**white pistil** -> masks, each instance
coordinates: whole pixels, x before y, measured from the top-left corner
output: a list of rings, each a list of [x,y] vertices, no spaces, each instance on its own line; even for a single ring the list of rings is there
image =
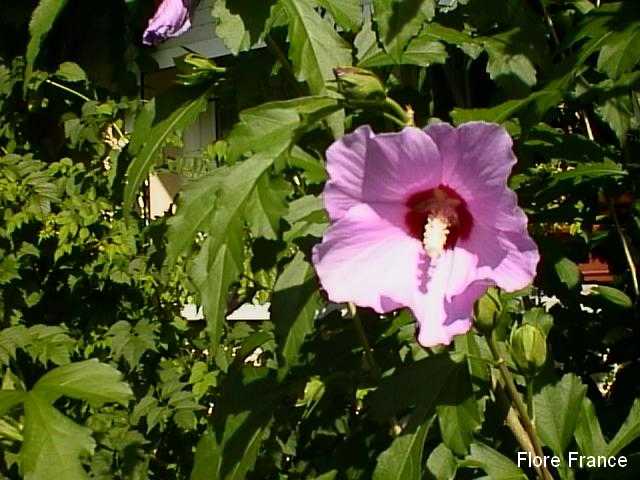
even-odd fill
[[[444,252],[450,225],[448,219],[441,216],[430,216],[424,228],[423,242],[424,250],[431,259],[436,259]]]

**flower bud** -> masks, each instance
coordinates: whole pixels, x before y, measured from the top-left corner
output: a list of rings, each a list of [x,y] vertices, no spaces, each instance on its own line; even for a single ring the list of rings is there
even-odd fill
[[[491,286],[484,295],[478,300],[474,306],[475,326],[481,333],[486,334],[490,333],[494,328],[502,310],[502,306],[500,300],[498,290]]]
[[[533,374],[543,366],[546,360],[547,352],[546,338],[540,329],[530,324],[525,324],[512,331],[511,336],[511,344],[512,356],[519,369],[524,373]]]
[[[185,55],[174,59],[178,73],[177,76],[177,82],[186,86],[191,86],[210,81],[225,72],[226,68],[218,66],[211,60],[196,54],[189,53]]]
[[[336,67],[334,73],[338,86],[338,90],[348,101],[363,102],[382,102],[386,98],[386,94],[384,86],[380,79],[373,73],[367,70],[356,67]]]

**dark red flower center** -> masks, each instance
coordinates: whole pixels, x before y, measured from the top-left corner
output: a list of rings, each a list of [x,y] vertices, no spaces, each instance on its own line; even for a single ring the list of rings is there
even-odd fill
[[[408,209],[405,220],[410,235],[425,242],[425,248],[428,240],[430,226],[435,222],[439,225],[446,225],[446,240],[443,248],[452,249],[460,238],[467,239],[473,225],[473,220],[465,201],[454,190],[447,186],[441,185],[435,188],[413,194],[406,202]]]

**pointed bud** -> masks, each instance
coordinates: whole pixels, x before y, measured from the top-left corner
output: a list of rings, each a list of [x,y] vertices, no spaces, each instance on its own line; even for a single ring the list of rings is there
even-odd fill
[[[499,296],[498,290],[494,287],[490,287],[485,294],[478,300],[474,306],[475,326],[483,334],[489,334],[494,328],[502,310],[502,305]]]
[[[348,101],[359,102],[382,102],[386,98],[386,94],[384,86],[381,80],[373,73],[367,70],[356,67],[336,67],[334,73],[338,86],[338,90]]]
[[[511,336],[511,348],[513,358],[520,370],[524,373],[533,374],[543,366],[546,360],[547,352],[546,338],[540,329],[530,324],[525,324],[512,331]]]
[[[178,73],[177,76],[177,82],[186,86],[191,86],[211,81],[225,72],[226,68],[217,66],[214,61],[193,53],[189,53],[180,57],[174,59]]]

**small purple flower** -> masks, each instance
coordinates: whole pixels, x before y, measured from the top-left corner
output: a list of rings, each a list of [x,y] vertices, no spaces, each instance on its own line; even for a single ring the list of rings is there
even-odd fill
[[[501,126],[482,122],[470,122],[455,128],[443,122],[422,130],[408,126],[398,133],[374,134],[369,126],[363,126],[334,143],[327,151],[327,167],[330,178],[324,189],[324,201],[331,223],[321,243],[314,248],[313,261],[322,285],[333,302],[350,302],[384,313],[403,307],[409,307],[418,321],[418,342],[424,346],[450,343],[453,336],[468,331],[474,302],[493,284],[511,292],[523,288],[533,280],[539,258],[538,248],[527,233],[527,217],[517,205],[517,196],[507,185],[507,180],[516,159],[512,151],[512,140]]]
[[[192,0],[163,0],[159,5],[154,15],[149,21],[147,28],[143,35],[143,43],[147,45],[156,45],[172,37],[176,37],[184,33],[191,28],[190,13],[192,5]]]

